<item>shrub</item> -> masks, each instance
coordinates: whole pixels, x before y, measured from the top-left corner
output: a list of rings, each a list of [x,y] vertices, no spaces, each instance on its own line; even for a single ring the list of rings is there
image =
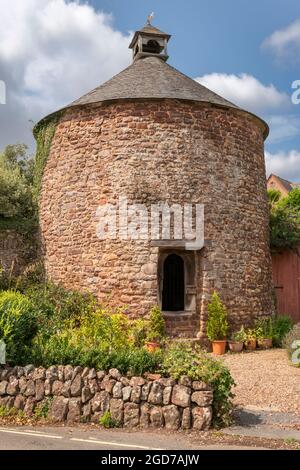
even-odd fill
[[[155,341],[159,342],[163,340],[165,338],[166,334],[166,330],[165,321],[163,317],[162,313],[159,307],[157,306],[156,306],[151,309],[150,314],[149,323],[149,327],[147,335],[147,341],[152,342],[150,341]]]
[[[231,390],[234,384],[234,382],[227,367],[225,367],[221,361],[214,358],[202,350],[199,346],[193,348],[188,342],[175,342],[168,347],[163,358],[162,371],[164,375],[169,375],[175,379],[179,379],[182,375],[186,375],[193,380],[203,381],[212,386],[214,394],[213,406],[214,416],[214,425],[218,427],[230,424],[231,420],[232,402],[233,395]]]
[[[289,356],[292,360],[293,364],[299,367],[300,367],[300,323],[298,323],[293,326],[293,327],[286,336],[283,341],[283,346],[287,349]]]
[[[132,343],[130,332],[130,323],[127,317],[121,313],[112,313],[102,309],[84,316],[80,319],[61,322],[51,331],[47,328],[39,332],[35,338],[32,347],[27,352],[27,361],[39,365],[49,366],[55,364],[62,364],[81,365],[89,367],[94,367],[100,370],[113,368],[117,368],[123,373],[127,373],[129,370],[138,375],[151,370],[158,368],[160,363],[160,354],[150,353],[143,348],[135,347]]]
[[[90,293],[82,293],[75,291],[64,289],[62,286],[51,283],[45,283],[43,284],[34,284],[29,288],[26,289],[26,294],[41,313],[46,318],[53,316],[59,321],[63,321],[72,319],[74,320],[79,319],[83,316],[95,311],[97,307],[96,299]]]
[[[225,339],[228,331],[227,312],[225,307],[222,303],[216,291],[214,291],[210,301],[208,305],[208,318],[206,327],[207,329],[207,336],[210,341],[221,340]]]
[[[285,315],[280,315],[276,316],[272,316],[272,337],[274,346],[279,347],[281,347],[284,339],[287,334],[292,330],[293,326],[293,322],[289,316]]]
[[[145,343],[147,336],[147,332],[149,328],[149,321],[148,321],[144,319],[139,319],[132,321],[130,327],[130,338],[132,342],[134,347],[143,347]]]
[[[6,344],[7,358],[8,362],[19,363],[23,363],[25,350],[31,343],[37,331],[36,316],[36,312],[30,299],[19,292],[9,291],[0,292],[0,338],[4,340]]]

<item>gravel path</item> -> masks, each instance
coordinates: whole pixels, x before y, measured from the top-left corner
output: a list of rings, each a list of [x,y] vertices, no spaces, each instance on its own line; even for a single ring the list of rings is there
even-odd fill
[[[300,415],[300,369],[290,365],[286,351],[281,349],[274,349],[265,351],[246,352],[239,354],[232,354],[228,353],[224,358],[224,362],[229,368],[236,383],[234,390],[235,396],[234,403],[238,406],[276,411],[296,413]]]

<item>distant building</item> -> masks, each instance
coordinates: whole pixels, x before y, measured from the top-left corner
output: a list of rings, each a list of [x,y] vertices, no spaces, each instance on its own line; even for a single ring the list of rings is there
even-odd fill
[[[268,179],[267,182],[267,186],[268,190],[273,189],[280,191],[280,192],[283,196],[287,196],[291,190],[295,188],[299,188],[300,190],[300,183],[293,183],[278,176],[273,174],[271,174]]]

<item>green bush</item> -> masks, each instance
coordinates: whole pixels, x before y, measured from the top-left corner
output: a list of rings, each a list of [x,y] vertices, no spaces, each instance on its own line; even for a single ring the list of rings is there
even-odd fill
[[[149,321],[148,321],[144,319],[137,319],[133,321],[132,321],[130,325],[130,338],[132,341],[134,347],[143,347],[145,344],[147,338],[147,334],[149,327]]]
[[[26,294],[31,300],[36,307],[46,319],[54,316],[58,321],[73,320],[79,319],[83,316],[95,311],[97,307],[97,303],[94,297],[88,293],[81,293],[77,291],[67,290],[61,286],[50,283],[45,283],[41,284],[32,282],[30,286],[27,285],[25,290]]]
[[[167,376],[169,375],[175,379],[178,379],[185,374],[193,380],[203,381],[212,386],[214,394],[213,408],[214,414],[214,424],[216,427],[229,425],[231,421],[232,401],[233,395],[231,390],[234,385],[234,382],[227,367],[225,367],[221,361],[214,358],[206,353],[199,346],[193,347],[188,342],[175,342],[168,347],[164,355],[162,369],[163,374]]]
[[[165,338],[166,334],[166,330],[165,321],[163,317],[162,313],[159,307],[157,306],[156,306],[151,309],[150,314],[148,331],[147,336],[147,341],[152,342],[150,341],[155,341],[159,342],[163,340]]]
[[[292,330],[293,326],[293,322],[289,316],[285,315],[277,315],[272,317],[272,335],[273,345],[277,347],[281,347],[284,339],[287,334]]]
[[[5,340],[7,351],[7,361],[16,364],[23,364],[25,351],[31,344],[34,337],[37,331],[36,311],[32,303],[29,298],[18,292],[12,291],[0,292],[0,338]]]
[[[222,303],[216,291],[214,291],[210,301],[208,305],[208,318],[206,327],[207,331],[207,336],[210,341],[221,340],[226,339],[228,331],[227,312],[225,307]]]

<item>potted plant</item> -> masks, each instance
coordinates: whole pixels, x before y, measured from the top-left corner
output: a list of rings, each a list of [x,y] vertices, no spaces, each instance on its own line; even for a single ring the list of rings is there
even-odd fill
[[[246,349],[250,351],[254,351],[256,349],[257,343],[257,336],[258,332],[254,329],[250,329],[246,330],[246,338],[245,343]]]
[[[257,332],[257,336],[258,346],[262,349],[268,349],[272,348],[273,329],[273,325],[272,318],[263,318],[258,320],[256,324]]]
[[[146,338],[146,342],[145,344],[146,348],[150,353],[160,348],[162,340],[165,338],[166,334],[165,320],[164,320],[160,307],[156,306],[151,309],[150,313],[148,330]]]
[[[233,333],[233,334],[230,341],[229,342],[229,347],[231,352],[241,352],[243,349],[244,342],[245,342],[247,337],[246,334],[244,327],[243,325],[238,332]]]
[[[217,355],[221,355],[225,354],[227,339],[226,340],[228,329],[227,312],[225,307],[221,301],[216,291],[214,291],[212,295],[211,299],[208,305],[208,318],[206,327],[208,339],[211,341],[212,345],[213,353]]]

